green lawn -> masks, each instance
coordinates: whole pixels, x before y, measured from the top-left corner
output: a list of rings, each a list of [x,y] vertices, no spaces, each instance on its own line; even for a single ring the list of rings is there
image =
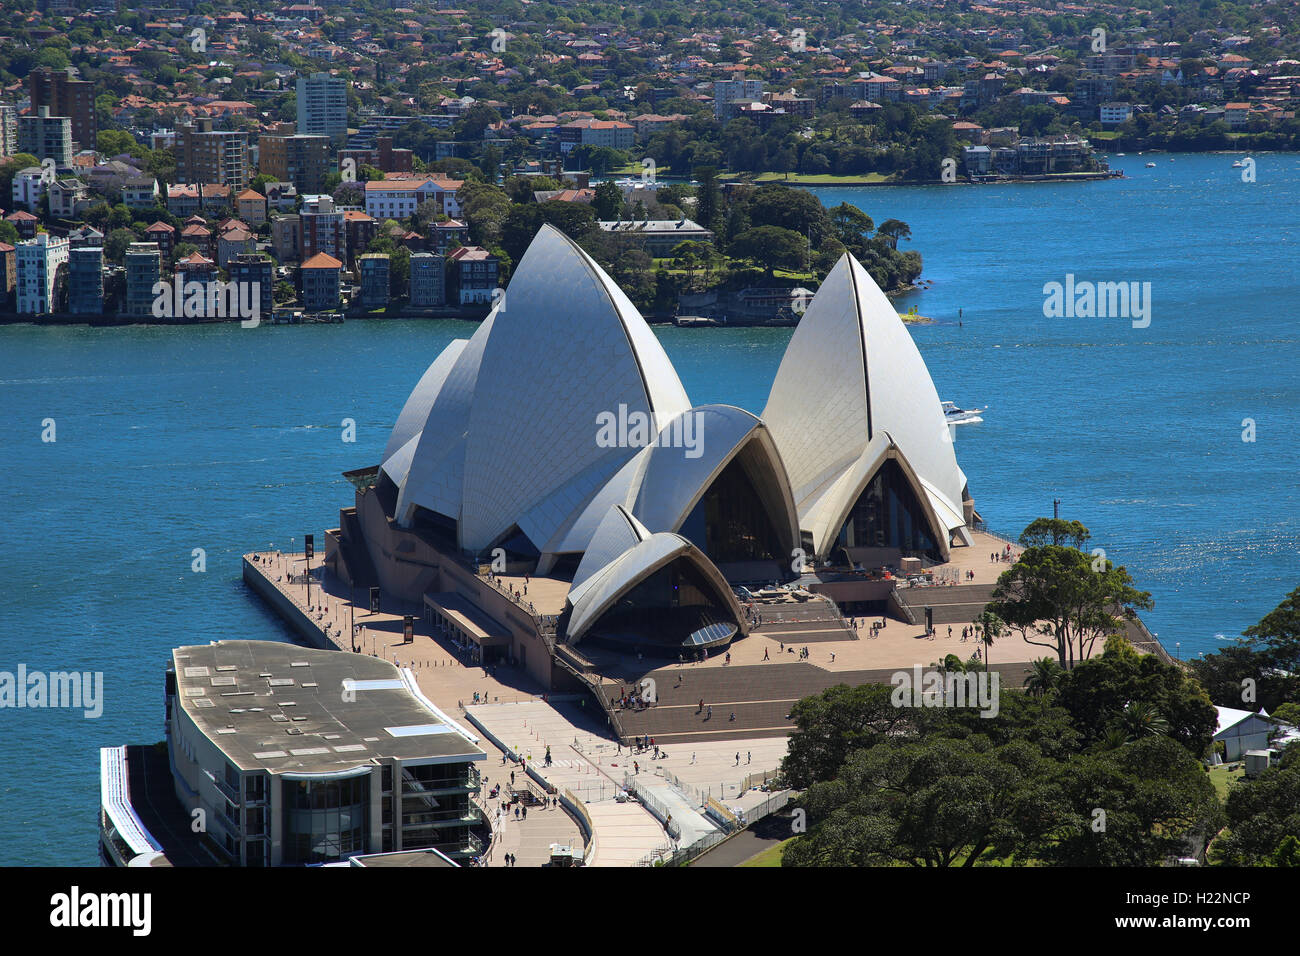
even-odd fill
[[[1226,764],[1213,767],[1209,770],[1209,775],[1221,802],[1226,800],[1229,789],[1244,776],[1244,764],[1240,763]]]
[[[891,181],[891,176],[879,173],[849,174],[840,175],[832,174],[810,174],[765,172],[754,177],[754,181],[759,183],[774,182],[788,182],[793,184],[811,182],[832,184],[857,183],[881,183]]]
[[[785,846],[795,838],[791,837],[772,847],[739,864],[742,867],[781,867]]]

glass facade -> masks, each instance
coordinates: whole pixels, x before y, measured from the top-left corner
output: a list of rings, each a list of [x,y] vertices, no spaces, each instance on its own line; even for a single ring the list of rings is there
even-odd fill
[[[369,774],[338,780],[282,780],[283,828],[283,864],[290,865],[336,861],[350,855],[365,850],[369,827]]]
[[[694,565],[686,561],[674,561],[637,584],[618,600],[592,628],[590,639],[598,643],[636,647],[650,652],[676,656],[684,647],[727,642],[737,631],[736,623],[712,585]],[[692,635],[707,628],[708,636],[693,641]]]
[[[851,510],[836,540],[838,547],[893,547],[905,552],[923,554],[936,561],[943,560],[924,510],[901,467],[894,459],[888,459],[869,482]]]
[[[463,764],[442,764],[401,768],[401,837],[403,850],[434,846],[446,853],[460,853],[467,844],[472,827],[481,824],[481,814],[470,798],[470,791],[478,789],[476,769]]]
[[[782,548],[769,514],[742,462],[743,456],[739,455],[727,465],[705,493],[682,525],[680,533],[703,551],[715,564],[722,563],[765,560],[782,560]]]

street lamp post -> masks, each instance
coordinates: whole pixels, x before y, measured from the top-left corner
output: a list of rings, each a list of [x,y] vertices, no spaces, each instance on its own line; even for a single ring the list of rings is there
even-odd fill
[[[311,607],[310,592],[310,580],[311,562],[314,556],[314,536],[311,534],[307,534],[304,539],[305,575],[305,583],[307,604],[309,611]]]

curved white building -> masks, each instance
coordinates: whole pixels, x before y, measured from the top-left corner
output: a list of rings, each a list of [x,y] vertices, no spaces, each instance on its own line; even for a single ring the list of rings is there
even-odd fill
[[[963,502],[969,498],[937,393],[921,355],[896,310],[863,267],[846,253],[823,282],[791,338],[762,415],[786,464],[802,530],[814,554],[827,559],[835,549],[896,548],[904,552],[923,552],[945,561],[954,542],[970,544]]]
[[[572,645],[588,639],[677,653],[724,644],[748,628],[729,581],[789,579],[803,552],[829,558],[877,547],[944,558],[965,533],[965,484],[933,384],[907,329],[861,265],[846,254],[827,277],[789,343],[762,419],[730,405],[692,406],[661,344],[626,295],[575,242],[544,225],[522,258],[506,294],[470,339],[453,341],[424,373],[396,419],[373,487],[360,490],[356,515],[345,515],[339,541],[368,561],[384,591],[411,600],[466,590],[465,581],[446,569],[448,556],[463,565],[503,557],[513,571],[563,582],[563,607],[554,607],[559,639]]]

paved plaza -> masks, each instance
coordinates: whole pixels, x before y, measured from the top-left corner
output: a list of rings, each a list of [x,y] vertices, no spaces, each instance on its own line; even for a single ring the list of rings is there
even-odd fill
[[[568,791],[583,802],[596,832],[592,865],[630,865],[673,844],[661,821],[639,803],[620,801],[629,774],[676,820],[688,842],[714,824],[700,813],[710,799],[742,813],[770,796],[759,788],[776,772],[788,746],[785,735],[746,739],[656,740],[662,749],[635,752],[613,740],[597,718],[568,702],[542,700],[545,690],[521,670],[500,663],[489,668],[468,664],[460,651],[426,622],[416,607],[392,607],[370,614],[363,593],[350,594],[335,582],[311,581],[309,601],[303,556],[263,551],[249,557],[251,567],[289,599],[336,648],[381,657],[413,671],[423,693],[440,708],[469,722],[487,754],[480,803],[493,824],[494,841],[483,862],[498,867],[508,852],[524,867],[546,864],[551,844],[585,845],[577,821],[564,809],[531,808],[527,818],[517,820],[486,795],[495,783],[508,784],[511,770],[523,781],[521,758],[556,788]],[[968,659],[981,647],[974,638],[961,641],[963,623],[937,625],[934,637],[926,637],[924,627],[886,617],[882,629],[870,629],[881,617],[851,619],[858,639],[823,639],[800,646],[797,631],[765,634],[763,628],[704,661],[667,666],[688,686],[694,671],[797,662],[801,646],[810,649],[806,664],[829,673],[906,668],[942,660],[949,653]],[[953,549],[953,561],[934,570],[938,585],[907,592],[940,600],[945,588],[973,584],[990,586],[1009,565],[990,556],[1006,554],[1007,542],[976,531],[974,547]],[[499,575],[495,582],[543,615],[561,612],[568,584],[556,579]],[[993,645],[992,664],[1023,663],[1048,653],[1015,637]],[[608,684],[646,668],[639,661],[602,662]],[[946,603],[946,607],[975,621],[983,604]],[[415,614],[415,642],[403,644],[403,617]],[[312,572],[322,573],[319,551],[312,562]],[[552,764],[543,766],[547,745],[551,747]],[[1010,560],[1021,550],[1012,545]]]

